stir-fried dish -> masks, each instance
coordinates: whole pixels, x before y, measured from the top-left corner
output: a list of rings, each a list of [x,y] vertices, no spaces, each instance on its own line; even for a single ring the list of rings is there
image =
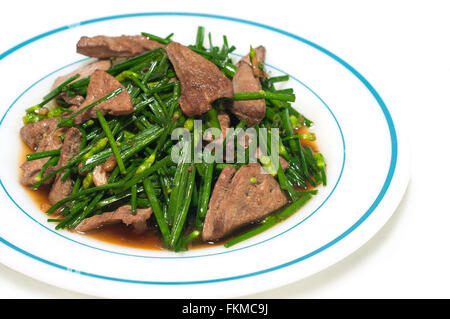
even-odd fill
[[[264,64],[266,52],[265,46],[250,47],[250,52],[234,64],[231,56],[234,49],[224,35],[222,46],[214,46],[209,33],[209,45],[204,45],[205,29],[199,26],[194,45],[186,46],[172,40],[173,34],[163,38],[147,33],[136,35],[82,37],[77,44],[77,52],[97,60],[55,80],[51,90],[40,103],[27,109],[20,135],[25,143],[32,151],[21,166],[20,182],[31,189],[48,189],[48,200],[52,205],[46,212],[49,216],[48,221],[56,224],[56,229],[66,229],[84,233],[101,230],[111,224],[123,224],[140,234],[156,229],[167,250],[182,251],[188,249],[193,243],[224,241],[226,248],[258,234],[290,216],[316,194],[318,184],[326,185],[325,161],[315,144],[315,134],[310,131],[312,122],[292,107],[295,97],[293,89],[279,89],[277,83],[288,81],[290,76],[270,76]]]

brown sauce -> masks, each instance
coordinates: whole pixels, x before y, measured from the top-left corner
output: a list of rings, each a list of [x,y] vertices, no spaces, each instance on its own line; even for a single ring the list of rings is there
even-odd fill
[[[141,234],[136,234],[131,227],[128,227],[123,224],[114,224],[110,225],[106,225],[99,229],[84,234],[84,235],[94,239],[109,243],[128,247],[151,250],[167,250],[157,228],[153,226],[148,231]],[[44,213],[52,206],[48,199],[49,187],[42,187],[37,190],[34,190],[28,187],[24,187],[28,195],[36,204],[39,209]],[[191,243],[189,249],[194,249],[210,247],[216,245],[223,244],[223,241],[215,243],[207,243],[200,241]],[[22,140],[22,146],[19,161],[20,164],[26,161],[26,155],[33,152]],[[57,214],[50,216],[53,218],[58,218]],[[19,167],[19,174],[21,173]]]
[[[100,229],[91,231],[85,235],[95,239],[113,244],[137,248],[153,250],[166,250],[165,246],[161,238],[157,229],[153,228],[141,234],[136,234],[131,228],[121,223],[122,224],[106,225]]]
[[[136,234],[131,228],[123,224],[116,224],[112,225],[107,225],[97,230],[91,231],[85,235],[98,240],[113,244],[135,248],[151,250],[167,250],[158,229],[155,227],[150,227],[149,230],[141,234]],[[215,243],[207,242],[203,242],[199,240],[189,244],[189,249],[195,249],[211,247],[211,246],[223,244],[225,241],[213,242]]]
[[[316,141],[313,141],[301,139],[300,141],[302,146],[309,146],[313,152],[319,152],[319,149]],[[307,134],[311,132],[307,126],[302,126],[298,128],[295,128],[294,130],[294,134]]]
[[[83,234],[94,239],[112,244],[135,248],[151,250],[167,250],[156,226],[151,226],[150,229],[142,234],[136,234],[132,228],[121,223],[119,224],[107,225],[99,229]],[[25,186],[26,191],[42,212],[45,212],[52,206],[48,199],[49,187],[44,187],[37,190],[33,190]],[[252,224],[239,229],[235,234],[217,242],[203,242],[199,240],[194,241],[189,245],[188,249],[198,249],[210,247],[216,245],[222,245],[230,239],[252,228]],[[26,155],[34,152],[22,141],[22,149],[20,155],[19,162],[22,163],[26,161]],[[318,147],[316,141],[301,140],[302,145],[310,146],[314,152],[318,152]],[[302,127],[294,132],[297,134],[309,133],[308,127]],[[308,191],[315,188],[308,184]],[[58,218],[58,215],[53,215],[52,218]]]

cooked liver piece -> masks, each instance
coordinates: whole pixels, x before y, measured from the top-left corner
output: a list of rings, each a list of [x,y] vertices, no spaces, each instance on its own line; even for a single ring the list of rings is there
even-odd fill
[[[137,209],[135,215],[132,214],[131,205],[126,205],[120,207],[114,211],[110,212],[107,212],[84,219],[75,229],[80,232],[85,232],[96,229],[105,225],[110,224],[120,223],[121,222],[127,225],[127,226],[132,225],[135,231],[139,233],[144,232],[147,228],[147,224],[146,222],[150,217],[152,213],[152,208]]]
[[[248,55],[240,60],[237,65],[237,69],[232,81],[234,93],[257,92],[262,88],[258,77],[255,77],[251,63]],[[245,120],[248,126],[252,126],[260,122],[265,117],[266,106],[264,98],[257,100],[248,100],[232,101],[231,110],[240,120]],[[260,46],[255,49],[257,56],[259,62],[264,62],[265,56],[265,47]]]
[[[185,115],[190,116],[203,114],[211,109],[211,102],[224,97],[233,98],[233,89],[231,81],[223,74],[215,64],[206,59],[184,46],[176,42],[171,42],[166,49],[169,58],[174,67],[177,76],[181,84],[181,96],[179,100],[180,106]]]
[[[79,76],[75,81],[76,81],[89,76],[97,69],[105,71],[110,68],[111,64],[112,63],[108,60],[100,60],[81,67],[65,75],[56,78],[52,86],[52,90],[70,77],[76,74],[80,74],[80,78]]]
[[[79,95],[71,96],[69,96],[64,92],[60,94],[60,97],[68,104],[72,106],[76,106],[77,107],[81,105],[85,100],[83,96]]]
[[[237,172],[233,168],[226,166],[222,171],[214,188],[210,201],[208,211],[206,216],[202,234],[203,241],[215,241],[229,234],[238,228],[251,222],[255,221],[280,208],[287,204],[288,200],[278,183],[271,175],[264,173],[262,167],[257,163],[252,163],[241,167]],[[256,179],[255,183],[249,182],[252,177]]]
[[[72,127],[73,128],[68,129],[65,135],[64,142],[61,148],[60,157],[57,167],[59,168],[68,164],[70,159],[77,154],[80,148],[82,141],[82,135],[80,131],[76,128]],[[62,177],[66,171],[62,171],[57,174],[48,196],[50,203],[54,204],[59,201],[63,199],[71,194],[73,189],[72,182],[70,176],[64,181],[62,181]]]
[[[77,44],[77,52],[84,55],[92,57],[100,58],[123,57],[132,57],[157,48],[164,48],[164,45],[152,40],[147,39],[145,36],[139,35],[132,35],[134,36],[125,35],[114,37],[101,35],[97,36],[91,37],[82,36]]]
[[[106,172],[102,165],[98,165],[94,167],[92,176],[93,182],[95,186],[99,186],[104,185],[108,183],[108,177]]]
[[[117,88],[122,87],[123,91],[118,95],[106,101],[105,101],[75,117],[75,123],[79,124],[91,118],[96,118],[96,110],[101,109],[103,114],[107,113],[113,115],[123,115],[132,113],[134,110],[130,96],[122,84],[109,74],[101,70],[95,70],[91,76],[87,91],[86,98],[83,104],[79,106],[78,110],[83,108],[102,98],[112,92]]]
[[[21,165],[22,173],[20,177],[20,182],[25,186],[31,186],[37,182],[35,178],[42,168],[42,167],[49,159],[49,157],[30,161],[26,161]],[[59,136],[65,132],[65,129],[57,129],[52,132],[46,133],[40,142],[36,152],[39,152],[58,149],[62,146],[62,142]],[[45,176],[49,174],[55,170],[55,167],[49,167],[46,171]],[[46,181],[42,184],[46,185],[50,184],[54,180],[51,178]]]
[[[221,172],[215,184],[213,192],[210,198],[207,215],[205,216],[211,215],[210,212],[214,212],[218,211],[221,204],[225,199],[232,179],[237,170],[230,166],[226,166]],[[223,216],[217,215],[215,221],[216,222],[221,220]],[[212,217],[212,216],[208,217],[207,216],[209,223]],[[203,230],[205,234],[205,226]]]
[[[20,134],[23,140],[30,149],[36,150],[44,136],[49,134],[54,131],[57,127],[58,122],[58,118],[49,118],[41,121],[24,125],[20,130]]]
[[[226,137],[228,127],[229,129],[230,127],[230,117],[227,113],[223,112],[219,112],[218,114],[218,118],[220,125],[222,133],[222,137]]]
[[[219,112],[218,115],[217,115],[221,130],[221,136],[219,139],[219,141],[223,141],[223,139],[226,135],[227,133],[227,129],[231,128],[230,127],[230,116],[225,112]],[[210,142],[214,140],[212,134],[207,134],[207,136],[205,136],[204,140]]]

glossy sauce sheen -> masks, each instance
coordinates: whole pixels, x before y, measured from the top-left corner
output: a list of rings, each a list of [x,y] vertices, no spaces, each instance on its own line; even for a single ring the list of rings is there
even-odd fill
[[[136,248],[151,250],[167,250],[156,226],[152,225],[149,230],[140,235],[133,232],[132,228],[121,223],[117,224],[107,225],[99,229],[83,234],[91,238],[113,244]],[[33,190],[25,186],[27,192],[40,209],[44,213],[52,206],[48,199],[49,188],[42,188],[38,190]],[[221,245],[234,236],[229,236],[227,239],[213,243],[209,242],[195,241],[189,245],[189,249],[193,249],[209,247],[213,245]],[[26,144],[22,142],[22,150],[19,161],[21,164],[26,160],[26,155],[33,152]],[[302,140],[302,145],[309,145],[314,152],[319,151],[315,141],[306,141]],[[300,134],[309,132],[308,128],[302,127],[294,133]],[[235,236],[244,231],[250,229],[252,225],[248,225],[236,233]],[[58,218],[58,215],[54,215],[50,218]],[[308,187],[308,189],[313,189],[313,187]]]
[[[313,152],[319,152],[319,149],[316,141],[304,140],[300,140],[302,146],[309,146]],[[294,129],[294,134],[306,134],[311,132],[308,127],[304,126],[302,126],[302,127]]]

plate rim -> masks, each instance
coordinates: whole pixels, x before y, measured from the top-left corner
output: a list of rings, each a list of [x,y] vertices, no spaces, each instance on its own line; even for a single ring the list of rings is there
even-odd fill
[[[351,233],[371,215],[381,202],[390,186],[396,170],[398,157],[397,132],[390,113],[381,97],[367,79],[349,64],[330,51],[304,38],[289,32],[264,24],[248,20],[232,17],[220,15],[202,13],[184,12],[142,12],[108,16],[87,20],[57,28],[41,34],[24,41],[0,54],[0,61],[12,53],[29,44],[50,35],[79,26],[109,20],[147,16],[186,16],[219,19],[251,25],[272,31],[284,35],[308,45],[331,58],[343,66],[355,76],[369,91],[380,107],[387,122],[391,140],[391,158],[388,173],[380,192],[368,210],[350,227],[338,237],[326,244],[310,253],[279,265],[263,270],[247,274],[225,278],[208,280],[177,282],[167,282],[163,283],[137,280],[121,279],[92,274],[76,270],[47,261],[37,256],[27,252],[0,237],[0,241],[16,251],[34,259],[55,267],[91,277],[131,283],[152,284],[198,284],[232,280],[254,276],[280,269],[299,262],[305,259],[313,256],[337,243]]]

